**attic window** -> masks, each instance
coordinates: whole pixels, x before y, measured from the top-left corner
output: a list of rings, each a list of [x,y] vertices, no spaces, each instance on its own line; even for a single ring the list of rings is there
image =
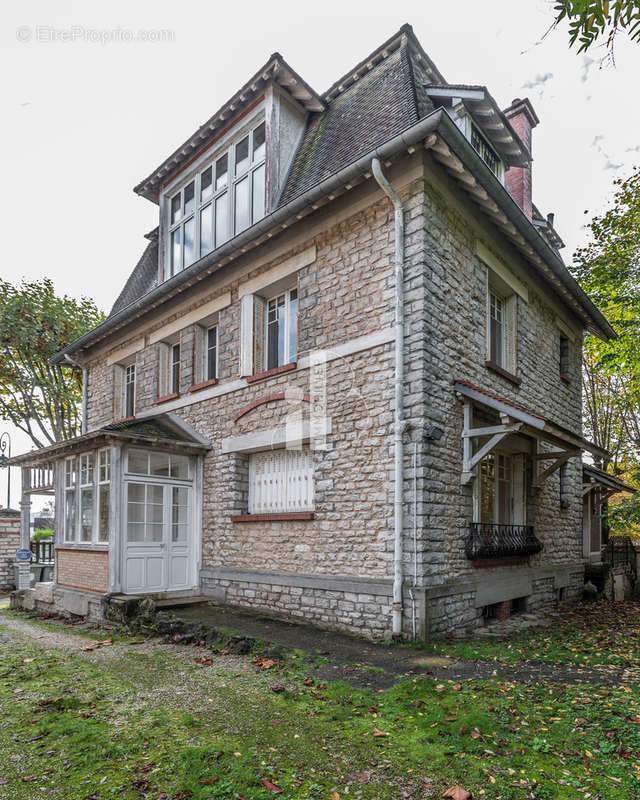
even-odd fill
[[[475,125],[471,125],[471,143],[473,147],[481,157],[485,163],[497,177],[501,179],[502,166],[499,158],[493,149],[479,131]]]
[[[165,199],[165,207],[168,218],[168,234],[166,248],[167,277],[176,274],[261,219],[265,213],[265,122],[261,123],[232,140],[207,163],[200,165],[196,174],[191,174],[184,184]]]

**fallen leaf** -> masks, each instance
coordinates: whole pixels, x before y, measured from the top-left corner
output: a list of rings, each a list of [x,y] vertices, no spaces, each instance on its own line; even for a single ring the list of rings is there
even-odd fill
[[[35,775],[31,775],[29,776],[23,776],[22,779],[23,782],[29,782],[33,781],[37,779],[37,776]]]
[[[263,670],[271,669],[275,665],[275,661],[271,659],[264,657],[259,657],[253,660],[253,664],[257,666]]]
[[[285,691],[285,687],[281,685],[275,685],[277,686],[272,686],[271,689],[274,693],[281,693]]]
[[[376,737],[386,737],[390,735],[386,732],[384,732],[375,727],[374,726],[373,732],[373,736]]]
[[[262,779],[261,782],[265,788],[275,793],[280,793],[284,791],[267,779]]]
[[[371,775],[371,774],[367,772],[363,772],[356,775],[356,779],[359,783],[364,784],[368,783],[370,781]]]
[[[108,639],[96,642],[93,644],[82,647],[80,651],[91,651],[95,650],[104,646],[108,646],[113,644],[113,638]]]
[[[469,733],[470,737],[474,739],[478,739],[481,738],[482,734],[480,732],[477,728],[475,728]]]
[[[199,782],[202,786],[212,785],[216,783],[220,780],[219,776],[217,776],[207,779],[200,779]]]
[[[472,794],[461,787],[457,785],[450,788],[442,794],[442,798],[450,798],[453,800],[473,800]]]
[[[303,680],[303,684],[306,686],[313,686],[315,682],[313,679],[313,678],[308,677]]]

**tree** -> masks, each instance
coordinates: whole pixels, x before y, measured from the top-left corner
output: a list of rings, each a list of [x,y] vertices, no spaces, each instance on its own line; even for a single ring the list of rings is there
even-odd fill
[[[590,335],[584,342],[583,387],[585,426],[588,435],[599,445],[611,452],[611,460],[603,466],[618,474],[623,474],[628,482],[640,486],[640,168],[630,176],[614,180],[615,194],[610,207],[603,215],[595,217],[588,226],[591,236],[589,243],[574,254],[572,273],[611,323],[618,337],[608,343]],[[616,503],[610,514],[610,521],[614,530],[623,530],[640,521],[640,492],[632,498]]]
[[[555,19],[552,27],[557,27],[564,19],[568,19],[570,47],[579,42],[578,53],[585,51],[601,37],[606,37],[606,46],[608,54],[613,58],[615,37],[624,30],[632,41],[640,42],[640,0],[579,0],[557,0],[554,7]]]
[[[78,300],[65,296],[57,297],[51,280],[23,281],[18,287],[0,279],[0,419],[10,422],[29,436],[37,448],[73,437],[79,432],[80,422],[81,379],[77,370],[50,363],[50,358],[64,346],[100,323],[105,318],[93,301],[84,297]]]

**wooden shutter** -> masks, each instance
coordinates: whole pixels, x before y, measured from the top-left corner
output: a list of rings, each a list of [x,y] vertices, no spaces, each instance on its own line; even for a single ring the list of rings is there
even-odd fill
[[[116,363],[113,368],[113,419],[118,420],[124,418],[124,367]]]
[[[312,454],[308,449],[299,451],[286,451],[287,481],[287,496],[286,501],[287,511],[309,511],[313,509],[313,469]]]
[[[249,376],[253,374],[253,337],[254,325],[254,295],[245,295],[241,298],[240,305],[240,376]]]
[[[516,336],[517,326],[517,298],[514,293],[505,299],[504,304],[505,347],[504,362],[505,369],[515,375],[517,370],[517,340]]]
[[[254,294],[253,323],[253,358],[254,374],[262,371],[266,368],[265,361],[265,308],[266,304],[263,298]]]
[[[170,346],[163,342],[157,344],[157,365],[158,385],[157,389],[158,397],[162,397],[169,393],[170,378],[169,360]]]

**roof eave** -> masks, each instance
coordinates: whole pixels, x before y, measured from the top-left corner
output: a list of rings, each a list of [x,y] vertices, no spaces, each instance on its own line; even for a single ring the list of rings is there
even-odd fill
[[[605,339],[617,336],[609,324],[568,273],[561,259],[545,241],[502,185],[485,164],[446,112],[440,107],[401,133],[357,159],[349,165],[274,211],[252,226],[188,268],[168,279],[59,352],[51,359],[53,363],[60,363],[66,356],[93,345],[113,330],[123,327],[140,314],[153,308],[199,281],[203,276],[209,274],[273,235],[279,228],[284,229],[304,215],[304,210],[313,210],[313,205],[345,187],[351,188],[354,180],[360,179],[370,170],[371,160],[376,157],[384,161],[424,139],[431,133],[439,133],[485,190],[502,209],[513,225],[564,285],[567,291],[582,308],[584,321],[591,319],[591,331]]]

